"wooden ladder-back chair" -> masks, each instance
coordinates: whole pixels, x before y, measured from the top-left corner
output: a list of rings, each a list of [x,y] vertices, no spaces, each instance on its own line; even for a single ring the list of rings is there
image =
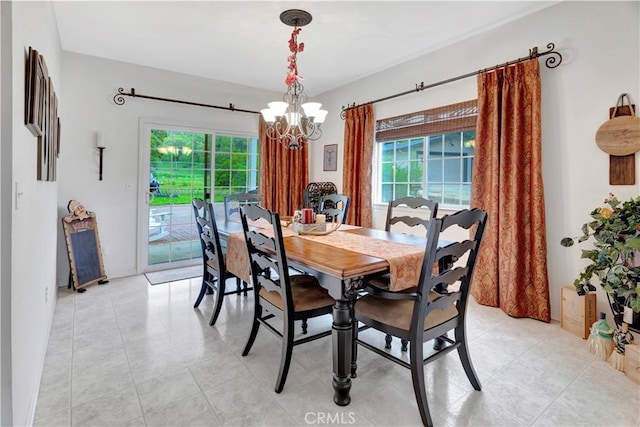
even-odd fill
[[[438,209],[438,202],[420,197],[409,196],[393,200],[388,203],[387,213],[385,227],[385,231],[391,232],[394,227],[398,224],[402,224],[409,227],[414,227],[423,226],[425,236],[428,232],[430,222],[436,217]],[[384,275],[372,279],[367,285],[377,288],[387,289],[389,285],[389,275]],[[411,208],[414,212],[410,215],[403,215],[396,212],[399,207]],[[387,334],[385,348],[390,349],[391,347],[392,337]],[[401,350],[406,352],[407,346],[407,342],[403,340],[401,343]]]
[[[358,328],[355,329],[355,342],[411,370],[414,391],[423,424],[429,426],[433,425],[428,406],[423,365],[441,357],[452,351],[457,350],[465,372],[474,389],[481,390],[481,385],[473,367],[469,354],[465,329],[466,311],[470,285],[487,218],[485,211],[476,208],[457,212],[432,221],[418,285],[415,289],[399,292],[381,290],[368,294],[357,301],[354,307],[355,319],[365,324],[364,328],[370,327],[410,342],[409,362],[358,338]],[[454,225],[469,230],[473,237],[449,243],[442,247],[437,246],[441,233]],[[441,338],[446,343],[425,358],[423,352],[423,342]],[[446,261],[452,259],[466,260],[459,265]],[[446,334],[449,330],[454,330],[454,338],[450,339]],[[435,264],[444,266],[438,270],[433,268]]]
[[[204,202],[203,199],[195,198],[192,202],[195,217],[200,238],[203,256],[203,277],[201,289],[193,308],[198,307],[204,296],[208,292],[214,294],[214,309],[209,322],[212,327],[215,323],[220,313],[224,297],[226,295],[243,293],[245,297],[251,288],[226,269],[226,258],[222,248],[212,204]],[[226,288],[226,280],[235,276],[237,280],[236,290],[228,290]]]
[[[197,308],[201,302],[205,294],[212,294],[214,289],[207,284],[207,265],[204,259],[205,244],[201,237],[203,230],[202,228],[204,221],[210,214],[207,204],[201,199],[195,197],[192,201],[192,206],[197,229],[198,238],[201,244],[201,248],[203,255],[203,272],[201,288],[198,296],[194,304],[194,308]]]
[[[438,202],[420,197],[406,197],[389,201],[385,226],[385,231],[391,231],[393,225],[400,223],[402,223],[410,227],[413,227],[421,225],[425,227],[425,233],[427,233],[430,220],[436,217],[438,208]],[[404,206],[415,210],[416,215],[400,215],[395,212],[396,208]],[[420,208],[424,208],[428,208],[428,215],[418,215]]]
[[[319,208],[317,213],[325,214],[328,222],[336,222],[338,217],[341,217],[340,223],[345,223],[348,211],[350,200],[349,196],[341,194],[330,194],[324,195],[319,199]]]
[[[225,218],[227,221],[234,218],[239,221],[239,207],[246,205],[259,205],[263,202],[261,196],[256,193],[248,192],[250,193],[239,193],[230,195],[225,197],[224,200]]]
[[[242,223],[249,256],[255,302],[252,326],[248,340],[241,356],[246,356],[251,349],[261,325],[282,339],[282,353],[279,371],[275,388],[276,393],[280,393],[285,385],[294,346],[330,335],[332,329],[294,340],[294,322],[331,313],[335,302],[319,284],[315,277],[307,274],[298,274],[290,275],[286,257],[279,215],[257,206],[244,206],[240,209]],[[272,226],[267,230],[250,227],[249,223],[260,219],[267,221]],[[281,332],[267,321],[275,317],[282,322]]]
[[[236,221],[240,221],[240,215],[239,210],[241,206],[248,205],[262,205],[262,197],[252,191],[246,193],[238,193],[229,195],[224,198],[224,204],[225,220],[227,221],[231,220]],[[236,277],[236,285],[241,287],[241,279]]]

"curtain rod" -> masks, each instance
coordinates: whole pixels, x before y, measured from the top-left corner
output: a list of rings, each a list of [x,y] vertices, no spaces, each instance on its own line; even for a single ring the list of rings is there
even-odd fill
[[[391,99],[413,93],[448,83],[477,75],[482,73],[533,59],[547,55],[558,55],[552,56],[546,59],[545,64],[548,68],[555,68],[561,64],[562,60],[562,56],[559,52],[555,51],[555,43],[547,43],[548,50],[543,52],[538,52],[538,46],[529,49],[529,55],[521,58],[465,74],[427,85],[422,82],[419,84],[415,84],[415,89],[410,90],[381,98],[371,101],[356,105],[355,102],[346,106],[342,106],[342,110],[340,115],[342,119],[346,119],[346,111],[355,108]]]
[[[118,93],[113,98],[115,105],[124,105],[125,101],[124,96],[128,96],[148,99],[160,101],[171,102],[182,104],[205,107],[239,112],[256,114],[260,114],[260,112],[236,108],[231,102],[228,107],[180,100],[144,95],[136,93],[134,88],[131,88],[130,93],[125,93],[123,88],[118,88]]]

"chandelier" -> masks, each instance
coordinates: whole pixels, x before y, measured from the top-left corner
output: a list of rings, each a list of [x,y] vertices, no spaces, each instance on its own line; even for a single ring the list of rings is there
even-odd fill
[[[268,108],[260,110],[262,115],[267,124],[267,135],[270,140],[284,141],[289,149],[300,149],[307,140],[317,140],[323,134],[320,128],[328,112],[320,108],[322,104],[315,102],[307,102],[307,96],[304,92],[304,88],[300,81],[302,77],[298,74],[297,61],[297,54],[304,50],[304,43],[297,43],[297,37],[303,27],[312,21],[312,15],[302,10],[293,9],[284,11],[280,15],[280,19],[284,24],[294,27],[289,42],[289,48],[291,55],[287,58],[289,65],[285,81],[287,88],[282,100],[268,103]]]

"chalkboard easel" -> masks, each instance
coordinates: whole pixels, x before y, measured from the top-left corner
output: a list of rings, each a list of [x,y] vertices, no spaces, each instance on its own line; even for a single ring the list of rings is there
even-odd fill
[[[70,267],[70,281],[73,285],[74,290],[82,292],[86,286],[96,283],[106,283],[106,276],[104,268],[96,220],[95,216],[91,215],[80,218],[69,216],[62,219],[62,223],[65,237]]]

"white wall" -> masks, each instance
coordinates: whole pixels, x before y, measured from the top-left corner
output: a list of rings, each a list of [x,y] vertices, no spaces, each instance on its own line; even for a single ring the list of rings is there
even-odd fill
[[[22,194],[12,206],[11,324],[13,425],[31,425],[33,418],[38,389],[55,302],[56,238],[59,225],[57,214],[57,182],[36,181],[37,151],[37,140],[24,125],[25,56],[30,45],[43,55],[59,99],[63,98],[61,74],[61,50],[51,2],[12,2],[13,49],[12,54],[12,85],[13,89],[12,110],[13,114],[12,139],[13,156],[12,160],[13,182]],[[64,108],[60,108],[59,113],[64,121],[65,113]],[[45,300],[45,292],[49,293]]]
[[[611,192],[623,200],[640,195],[640,156],[636,154],[636,185],[612,186],[608,184],[609,156],[597,148],[594,137],[599,126],[608,119],[608,108],[614,106],[620,93],[628,93],[632,101],[640,107],[640,10],[640,3],[634,2],[563,2],[526,17],[385,71],[324,94],[319,99],[330,112],[322,139],[311,145],[311,181],[333,181],[342,188],[343,124],[338,116],[341,106],[354,101],[358,104],[413,88],[416,83],[430,84],[527,55],[529,47],[538,46],[542,52],[550,41],[563,56],[562,66],[549,70],[542,64],[547,57],[541,58],[542,102],[543,175],[545,188],[548,257],[552,318],[560,319],[560,287],[571,284],[585,263],[580,259],[580,246],[568,249],[558,245],[561,237],[579,235],[581,225],[589,219],[589,212],[602,204],[603,199]],[[382,118],[476,98],[476,78],[470,78],[374,105],[376,118]],[[322,146],[331,143],[339,143],[338,172],[322,172]],[[375,207],[374,226],[382,227],[386,212],[380,207]],[[601,310],[609,312],[606,296],[599,290],[598,305]]]
[[[139,94],[224,106],[233,103],[237,108],[258,111],[269,101],[282,95],[247,87],[218,82],[212,80],[73,53],[65,52],[63,63],[65,97],[60,100],[65,112],[62,123],[61,155],[59,163],[58,217],[67,215],[66,205],[70,199],[78,199],[88,210],[96,213],[106,273],[111,278],[137,274],[136,246],[138,211],[138,189],[139,123],[141,118],[222,130],[251,132],[257,135],[258,115],[126,97],[124,106],[117,106],[112,99],[121,86],[128,93],[132,87]],[[66,287],[69,269],[64,239],[60,229],[58,235],[58,284]],[[104,133],[107,147],[104,153],[103,181],[98,180],[98,154],[94,136],[97,131]],[[148,188],[148,176],[141,183]]]
[[[11,199],[12,107],[12,78],[11,59],[12,55],[11,14],[11,2],[0,2],[0,425],[8,425],[12,424],[11,352]]]

